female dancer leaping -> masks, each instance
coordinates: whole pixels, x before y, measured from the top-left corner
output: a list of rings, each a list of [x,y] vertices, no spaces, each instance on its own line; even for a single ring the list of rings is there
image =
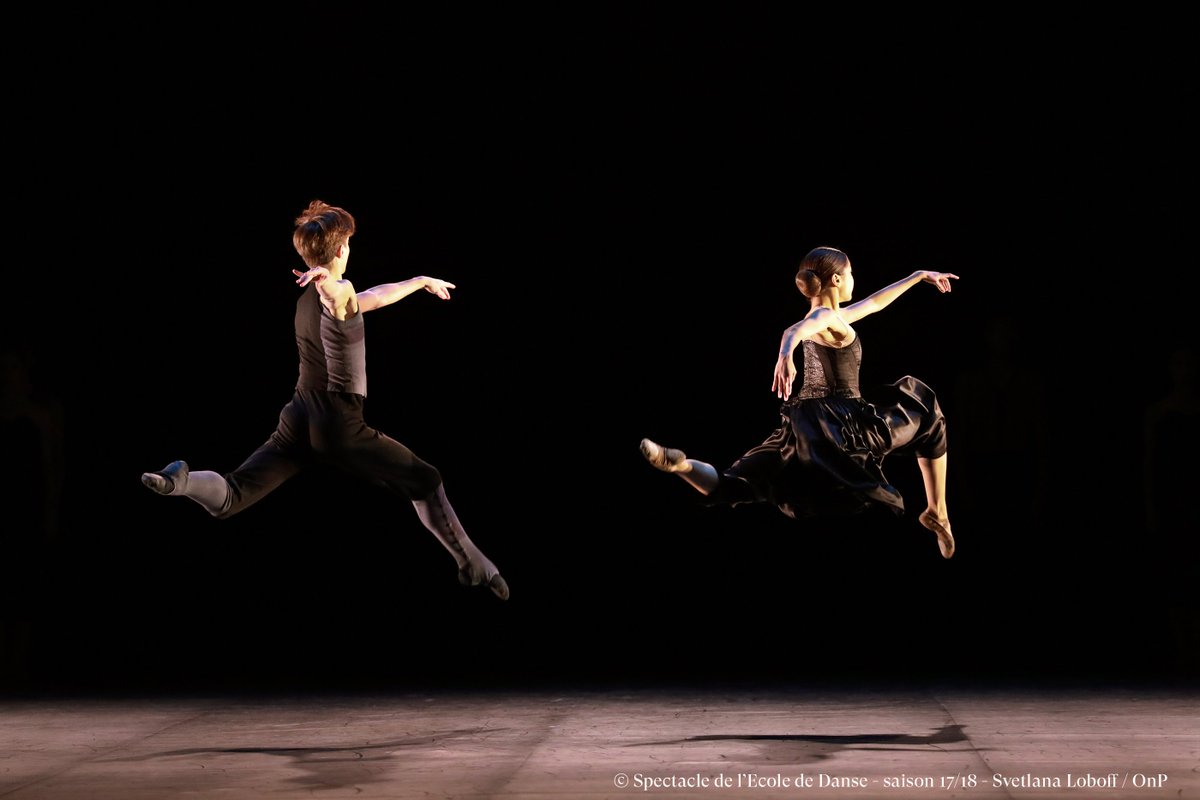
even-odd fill
[[[706,497],[706,505],[770,502],[791,518],[858,512],[876,505],[903,514],[903,499],[881,471],[887,455],[916,456],[923,477],[927,506],[917,519],[935,534],[943,558],[951,558],[955,549],[946,502],[947,449],[945,420],[932,388],[908,375],[866,400],[858,389],[862,344],[851,324],[883,308],[921,281],[931,283],[944,293],[951,291],[950,281],[958,275],[921,270],[849,306],[855,284],[851,264],[845,252],[821,246],[804,256],[795,283],[811,304],[808,315],[784,331],[771,389],[783,400],[781,427],[721,473],[710,464],[645,438],[640,442],[643,455],[655,468],[677,474]],[[798,345],[802,347],[803,380],[794,397],[792,391],[797,370],[793,354]]]

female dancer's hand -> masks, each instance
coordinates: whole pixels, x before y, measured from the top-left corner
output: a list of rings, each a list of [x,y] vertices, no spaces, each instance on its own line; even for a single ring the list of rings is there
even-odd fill
[[[450,300],[450,289],[456,288],[456,285],[436,278],[429,277],[425,277],[426,284],[424,289],[444,300]]]
[[[294,275],[298,276],[296,283],[302,287],[307,285],[311,282],[315,281],[319,284],[330,276],[327,268],[323,267],[316,267],[303,272],[293,269],[292,271]]]
[[[776,364],[772,387],[772,391],[776,393],[778,397],[787,400],[790,396],[796,372],[795,364],[791,354],[786,354],[781,353]]]
[[[958,279],[959,276],[949,273],[930,271],[920,271],[919,274],[922,281],[934,284],[940,292],[947,293],[951,291],[950,279]]]

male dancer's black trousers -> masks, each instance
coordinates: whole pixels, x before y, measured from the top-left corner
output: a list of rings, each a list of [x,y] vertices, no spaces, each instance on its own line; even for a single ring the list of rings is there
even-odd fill
[[[405,446],[367,425],[363,418],[364,396],[357,394],[297,388],[292,399],[281,411],[278,426],[266,442],[233,471],[223,476],[231,488],[225,505],[215,517],[227,518],[249,507],[310,464],[326,462],[372,483],[380,484],[410,500],[428,498],[442,482],[437,469],[419,458]]]

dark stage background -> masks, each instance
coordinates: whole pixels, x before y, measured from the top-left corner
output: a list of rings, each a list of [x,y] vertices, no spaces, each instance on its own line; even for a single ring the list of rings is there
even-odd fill
[[[1197,608],[1183,581],[1195,579],[1195,371],[1189,217],[1170,193],[1192,191],[1183,145],[1183,83],[1163,60],[1109,59],[1109,38],[1068,37],[1070,22],[915,37],[791,16],[765,4],[707,13],[610,5],[558,16],[512,10],[376,19],[362,10],[301,5],[294,18],[249,26],[220,14],[171,30],[130,11],[82,21],[47,44],[72,70],[36,94],[55,110],[30,117],[16,189],[4,338],[8,387],[28,373],[33,401],[66,453],[56,523],[40,513],[55,476],[34,467],[30,412],[5,411],[5,690],[105,692],[741,680],[1174,681],[1195,675]],[[864,340],[864,386],[916,374],[937,389],[950,422],[950,505],[960,553],[947,562],[915,518],[923,499],[917,465],[897,458],[884,466],[913,511],[908,517],[794,523],[771,508],[704,509],[683,482],[647,467],[636,445],[646,435],[723,466],[768,435],[779,419],[769,380],[781,331],[807,310],[792,281],[799,258],[818,244],[843,248],[854,262],[859,298],[922,267],[961,275],[950,296],[921,285],[857,327]],[[453,563],[406,503],[323,470],[306,473],[237,518],[217,523],[192,503],[151,496],[137,476],[183,457],[196,469],[230,470],[269,435],[295,381],[292,219],[314,197],[348,208],[359,221],[348,275],[358,288],[428,273],[459,285],[448,304],[423,293],[368,318],[369,421],[439,467],[464,525],[512,585],[510,603],[456,585]],[[1146,514],[1151,485],[1159,516]]]

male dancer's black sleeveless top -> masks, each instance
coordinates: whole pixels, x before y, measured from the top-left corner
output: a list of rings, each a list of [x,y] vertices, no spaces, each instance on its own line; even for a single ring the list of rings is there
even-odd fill
[[[802,345],[803,350],[802,385],[794,396],[798,400],[828,397],[861,398],[859,386],[859,372],[861,361],[861,343],[856,334],[855,341],[846,347],[838,348],[821,345],[811,340],[803,340]]]
[[[343,321],[336,320],[325,311],[315,285],[310,285],[297,301],[295,317],[295,333],[299,356],[299,374],[296,389],[304,389],[352,393],[366,396],[365,335],[362,311]]]

